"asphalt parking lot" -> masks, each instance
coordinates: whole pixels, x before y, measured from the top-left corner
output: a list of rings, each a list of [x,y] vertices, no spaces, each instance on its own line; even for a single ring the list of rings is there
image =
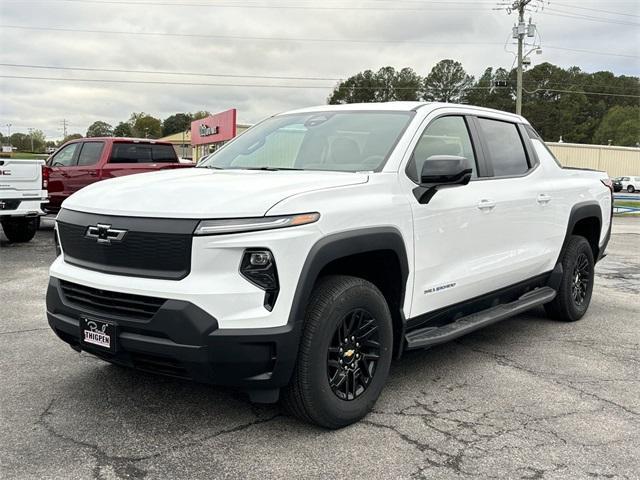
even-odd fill
[[[342,479],[413,478],[640,478],[640,218],[616,218],[608,255],[597,267],[596,285],[589,313],[577,324],[565,324],[548,321],[538,309],[432,350],[412,353],[393,365],[389,381],[373,412],[364,421],[339,431],[323,431],[285,416],[277,406],[253,406],[238,392],[135,372],[110,365],[88,355],[76,353],[56,338],[46,324],[44,309],[47,269],[54,256],[50,222],[30,244],[11,245],[0,235],[0,478],[76,479],[161,478],[338,478]]]

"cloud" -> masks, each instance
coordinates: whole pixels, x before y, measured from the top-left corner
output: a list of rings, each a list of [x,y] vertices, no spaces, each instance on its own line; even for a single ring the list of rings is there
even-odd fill
[[[64,1],[4,0],[0,8],[0,24],[7,25],[128,32],[158,32],[249,37],[376,40],[381,43],[290,41],[61,32],[0,28],[0,63],[92,68],[138,69],[219,74],[345,78],[361,70],[389,65],[399,68],[410,66],[423,76],[442,57],[460,60],[470,74],[479,76],[486,66],[512,67],[513,56],[502,48],[516,17],[494,11],[492,2],[451,2],[451,6],[433,2],[361,0],[348,4],[358,7],[379,7],[387,10],[323,10],[268,8],[231,8],[199,6],[106,4]],[[71,122],[70,131],[83,133],[94,120],[104,120],[114,125],[127,119],[132,112],[143,111],[162,118],[176,112],[203,110],[218,111],[233,107],[238,108],[240,122],[254,122],[279,111],[326,102],[334,80],[315,81],[252,79],[51,70],[0,67],[0,75],[10,75],[85,79],[116,79],[203,83],[320,85],[325,88],[290,89],[229,86],[159,85],[64,82],[0,78],[0,124],[13,123],[13,131],[40,128],[51,138],[60,138],[62,118]],[[639,75],[639,59],[545,48],[546,45],[640,56],[638,27],[621,23],[638,23],[638,9],[630,2],[600,2],[593,0],[560,9],[584,18],[566,18],[550,8],[533,16],[543,37],[543,56],[532,55],[533,64],[546,61],[563,66],[577,65],[586,71],[611,70],[618,74]],[[264,1],[256,0],[251,4],[345,6],[336,0],[297,2],[292,0]],[[158,1],[154,3],[187,4],[194,0]],[[623,12],[626,16],[593,11],[588,8]],[[221,0],[217,5],[239,5],[232,0]],[[604,23],[586,17],[614,20],[620,23]],[[425,10],[406,10],[418,6]]]

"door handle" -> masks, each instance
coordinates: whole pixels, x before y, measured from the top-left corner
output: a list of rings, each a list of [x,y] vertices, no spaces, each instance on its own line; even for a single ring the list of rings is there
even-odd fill
[[[550,195],[546,194],[539,194],[537,198],[537,202],[540,204],[546,204],[550,202],[552,198]]]
[[[492,210],[495,206],[496,205],[494,201],[486,199],[482,199],[478,204],[477,207],[482,210]]]
[[[97,172],[91,171],[87,173],[89,174],[89,175],[94,177],[97,176]]]

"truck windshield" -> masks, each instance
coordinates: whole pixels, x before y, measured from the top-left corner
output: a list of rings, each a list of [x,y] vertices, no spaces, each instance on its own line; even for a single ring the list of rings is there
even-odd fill
[[[396,143],[413,116],[413,112],[369,112],[355,111],[335,112],[289,114],[273,117],[255,126],[200,163],[198,167],[222,169],[259,169],[272,170],[285,169],[341,171],[351,172],[362,171],[377,171],[382,168]]]

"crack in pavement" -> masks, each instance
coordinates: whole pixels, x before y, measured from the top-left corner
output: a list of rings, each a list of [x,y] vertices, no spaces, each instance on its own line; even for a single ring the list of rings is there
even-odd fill
[[[600,396],[592,392],[589,392],[579,388],[570,381],[565,382],[561,381],[557,378],[552,378],[559,376],[546,372],[540,372],[522,365],[505,355],[489,351],[476,347],[472,347],[457,340],[457,344],[470,351],[488,356],[492,358],[500,365],[522,371],[541,379],[551,382],[562,387],[571,389],[581,394],[595,399],[599,401],[610,405],[625,412],[633,417],[634,421],[640,421],[640,413],[626,406]]]
[[[0,332],[0,336],[2,335],[17,334],[30,332],[46,330],[50,330],[50,328],[48,327],[39,327],[37,328],[21,330],[11,331]]]
[[[160,457],[168,453],[195,446],[224,435],[239,432],[256,425],[268,422],[280,416],[280,412],[271,416],[260,418],[261,414],[258,409],[252,408],[252,413],[257,416],[255,420],[215,432],[192,441],[173,445],[152,454],[139,456],[130,456],[108,455],[102,448],[95,444],[76,439],[71,436],[58,432],[47,421],[47,417],[54,415],[52,410],[57,398],[52,398],[35,423],[40,426],[52,436],[81,448],[89,449],[96,462],[93,471],[93,479],[98,480],[108,480],[103,474],[110,470],[118,478],[135,479],[143,479],[147,476],[148,471],[137,466],[135,464],[142,461]]]

